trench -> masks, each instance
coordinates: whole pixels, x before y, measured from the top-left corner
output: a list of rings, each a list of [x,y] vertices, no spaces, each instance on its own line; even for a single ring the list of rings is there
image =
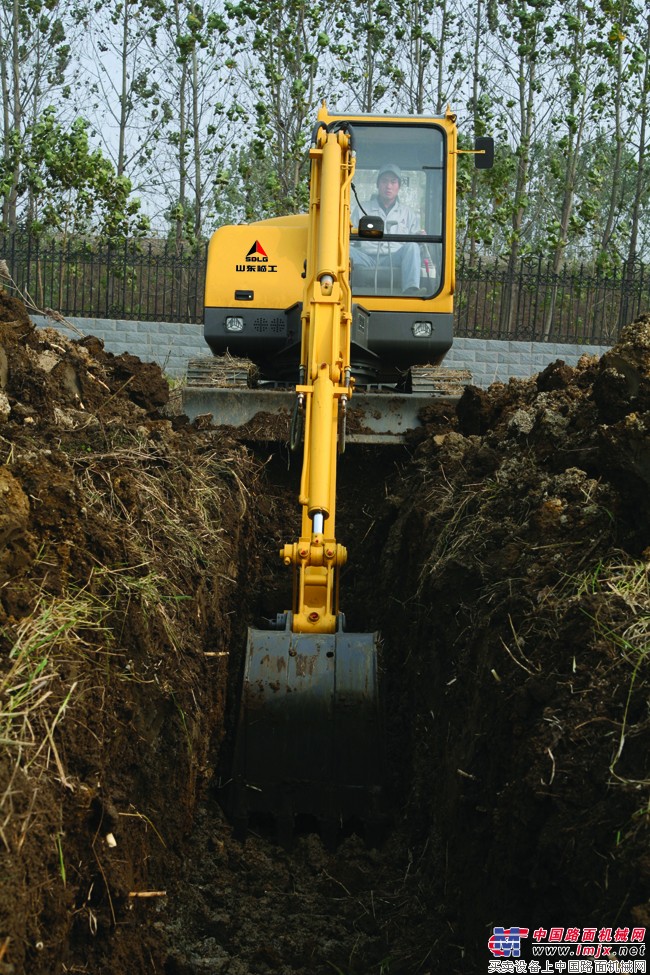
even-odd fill
[[[468,766],[466,753],[483,733],[482,723],[496,720],[480,702],[486,674],[476,669],[463,682],[474,681],[467,713],[460,713],[447,691],[459,658],[459,636],[471,626],[471,580],[467,579],[467,605],[461,597],[452,607],[434,605],[422,594],[420,585],[427,550],[422,544],[424,512],[415,507],[408,518],[402,518],[405,501],[421,479],[410,447],[375,448],[351,446],[339,463],[338,538],[348,547],[349,557],[341,582],[341,601],[349,631],[381,632],[379,667],[387,767],[385,806],[389,823],[378,846],[367,846],[362,831],[343,833],[335,850],[325,849],[315,823],[298,821],[290,849],[278,844],[273,820],[255,820],[244,843],[233,837],[232,827],[219,804],[220,788],[212,789],[201,806],[176,901],[184,904],[171,930],[181,941],[164,969],[175,975],[195,975],[200,972],[261,973],[425,975],[443,970],[454,973],[483,972],[489,920],[522,903],[523,884],[514,898],[507,895],[508,871],[488,896],[478,864],[490,862],[492,839],[479,806],[483,788],[470,771],[459,781],[456,767]],[[249,621],[258,626],[288,604],[290,589],[288,574],[275,557],[280,541],[289,540],[299,468],[282,450],[270,455],[258,451],[270,491],[278,500],[267,528],[272,535],[262,581],[250,607]],[[227,781],[246,640],[244,625],[236,633],[237,651],[231,647],[231,677],[226,722],[228,733],[222,747],[217,782]],[[465,585],[460,568],[451,588]]]
[[[569,437],[547,400],[539,440],[523,451],[499,432],[493,437],[477,435],[495,404],[487,397],[467,400],[465,416],[432,415],[425,435],[402,449],[349,448],[339,468],[338,535],[351,554],[342,579],[342,604],[350,630],[381,631],[380,684],[385,711],[390,829],[380,848],[367,848],[359,836],[348,836],[330,853],[314,834],[297,835],[294,848],[286,851],[258,832],[236,849],[226,839],[215,862],[204,851],[205,824],[216,816],[227,834],[228,828],[212,796],[195,839],[207,881],[200,885],[195,917],[215,918],[204,897],[216,897],[226,925],[208,946],[199,933],[173,974],[188,975],[201,971],[367,975],[483,972],[489,959],[488,938],[496,926],[520,925],[529,929],[602,924],[602,917],[625,918],[630,930],[646,931],[649,872],[632,866],[642,845],[634,786],[623,786],[611,800],[611,736],[599,734],[602,725],[619,720],[629,700],[637,720],[643,722],[643,692],[633,693],[622,671],[614,682],[607,674],[619,667],[593,619],[618,611],[605,591],[585,592],[579,573],[624,547],[631,561],[647,533],[639,524],[639,485],[628,477],[611,519],[613,495],[625,479],[608,472],[585,419],[594,402],[577,391],[575,430]],[[268,462],[266,475],[284,499],[277,508],[285,513],[295,491],[285,458]],[[279,569],[272,569],[257,610],[268,615],[284,585]],[[512,423],[525,423],[516,387],[502,394]],[[645,769],[646,758],[633,746],[626,771]],[[227,893],[214,895],[223,882],[224,858],[234,867]],[[216,946],[227,955],[209,956]]]
[[[176,900],[185,904],[169,930],[177,944],[164,969],[174,975],[192,975],[199,972],[260,973],[420,973],[435,972],[448,954],[443,889],[432,866],[440,856],[425,809],[413,816],[413,750],[415,746],[408,675],[408,633],[419,620],[393,576],[403,576],[404,565],[386,566],[382,553],[396,510],[395,486],[403,483],[411,454],[407,447],[376,448],[349,446],[339,465],[337,535],[350,554],[341,582],[341,601],[349,632],[391,631],[381,642],[379,667],[387,757],[385,809],[389,821],[377,846],[365,842],[363,823],[342,833],[333,851],[320,842],[317,823],[299,817],[289,849],[278,843],[272,819],[255,818],[243,843],[235,837],[220,803],[220,783],[226,782],[231,758],[246,635],[244,626],[236,627],[237,652],[231,647],[231,670],[226,717],[227,736],[222,746],[216,785],[200,807]],[[288,604],[291,580],[276,555],[280,542],[291,538],[300,466],[281,449],[268,456],[257,447],[258,459],[265,460],[265,477],[271,493],[277,495],[276,514],[266,528],[272,532],[262,582],[250,608],[250,622],[258,626]]]

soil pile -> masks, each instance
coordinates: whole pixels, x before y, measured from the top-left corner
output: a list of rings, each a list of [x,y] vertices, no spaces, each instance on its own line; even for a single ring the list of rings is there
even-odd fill
[[[404,822],[430,840],[427,868],[441,908],[468,962],[456,957],[457,970],[473,971],[493,925],[595,925],[650,927],[650,862],[647,851],[650,786],[650,718],[648,707],[650,603],[650,315],[626,327],[618,344],[599,361],[585,356],[575,369],[557,361],[532,380],[464,391],[452,429],[433,414],[415,450],[414,461],[393,500],[395,519],[377,561],[385,567],[377,590],[393,596],[382,616],[391,697],[402,699],[391,737],[411,759],[399,784],[409,796]]]
[[[315,836],[299,837],[292,852],[261,836],[237,843],[215,800],[248,625],[286,607],[287,581],[276,550],[292,536],[299,466],[281,449],[246,447],[221,429],[169,414],[167,384],[157,367],[106,353],[96,338],[67,342],[57,331],[36,331],[19,303],[0,292],[0,538],[0,975],[64,972],[264,975],[467,973],[486,970],[488,935],[496,924],[649,926],[647,833],[650,792],[647,648],[650,623],[650,317],[635,322],[601,361],[585,358],[575,370],[557,362],[531,380],[465,391],[457,408],[434,406],[406,449],[349,448],[341,460],[339,532],[351,555],[341,586],[350,629],[383,631],[382,684],[385,698],[393,827],[383,848],[371,851],[354,835],[328,854]]]
[[[128,934],[139,892],[163,889],[178,866],[180,844],[192,825],[198,782],[212,764],[222,728],[232,607],[238,586],[245,593],[256,572],[256,548],[247,511],[256,473],[248,452],[214,432],[204,433],[162,414],[170,389],[159,368],[128,355],[111,356],[94,337],[71,343],[54,330],[36,331],[20,302],[0,292],[0,490],[2,494],[0,576],[0,972],[147,971],[150,941],[158,958],[160,937]],[[249,552],[240,569],[240,548]]]

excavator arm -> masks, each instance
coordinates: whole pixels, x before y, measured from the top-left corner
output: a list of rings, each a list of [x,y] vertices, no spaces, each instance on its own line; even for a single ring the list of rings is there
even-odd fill
[[[299,501],[302,507],[302,526],[300,540],[284,546],[280,553],[285,564],[294,569],[293,631],[305,633],[333,633],[337,630],[338,608],[338,575],[347,558],[346,548],[335,541],[335,522],[337,457],[343,433],[347,406],[353,392],[350,361],[351,293],[349,278],[350,188],[354,170],[354,156],[351,130],[345,123],[337,122],[327,125],[319,118],[311,150],[310,212],[306,281],[302,317],[301,370],[304,381],[296,387],[297,405],[304,413],[304,454]]]

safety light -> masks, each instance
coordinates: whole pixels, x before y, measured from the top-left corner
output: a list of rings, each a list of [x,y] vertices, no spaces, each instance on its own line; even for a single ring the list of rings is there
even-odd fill
[[[432,333],[432,323],[428,321],[417,321],[413,323],[412,330],[414,337],[421,337],[423,338],[430,337]]]
[[[244,319],[241,317],[237,317],[231,316],[225,318],[225,327],[227,331],[232,332],[241,332],[244,327]]]

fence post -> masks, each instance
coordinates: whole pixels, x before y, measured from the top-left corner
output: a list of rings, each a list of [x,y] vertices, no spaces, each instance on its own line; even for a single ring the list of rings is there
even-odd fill
[[[624,262],[622,270],[621,280],[620,301],[620,307],[618,319],[618,333],[629,323],[630,317],[629,309],[630,305],[630,292],[633,288],[635,273],[635,258],[630,258]]]
[[[639,275],[638,298],[637,309],[636,307],[635,317],[638,317],[641,312],[642,301],[643,297],[643,290],[645,282],[644,279],[644,265],[639,262]],[[648,303],[648,307],[650,307],[650,300]]]

